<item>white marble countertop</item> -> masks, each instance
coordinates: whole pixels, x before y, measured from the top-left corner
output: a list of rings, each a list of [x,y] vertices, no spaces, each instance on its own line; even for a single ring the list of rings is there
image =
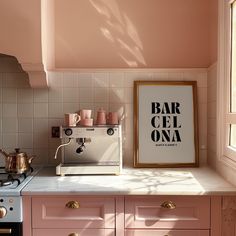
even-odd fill
[[[167,169],[125,168],[120,176],[107,175],[91,175],[69,176],[62,177],[55,175],[55,168],[47,168],[42,169],[37,176],[34,177],[27,186],[23,189],[22,194],[27,195],[73,195],[77,194],[82,195],[158,195],[236,195],[236,187],[224,180],[224,179],[211,169],[207,167],[178,169]]]

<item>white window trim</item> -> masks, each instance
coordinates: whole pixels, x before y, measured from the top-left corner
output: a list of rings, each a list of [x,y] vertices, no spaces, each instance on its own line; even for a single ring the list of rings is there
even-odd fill
[[[229,126],[225,123],[236,123],[236,115],[229,114],[229,105],[227,108],[226,104],[230,105],[229,104],[230,85],[229,87],[230,79],[229,81],[230,73],[229,65],[230,61],[230,50],[231,26],[230,21],[231,23],[230,4],[235,0],[219,0],[219,5],[218,35],[218,49],[217,82],[217,152],[218,160],[225,163],[233,168],[236,168],[236,150],[228,146],[229,140]]]

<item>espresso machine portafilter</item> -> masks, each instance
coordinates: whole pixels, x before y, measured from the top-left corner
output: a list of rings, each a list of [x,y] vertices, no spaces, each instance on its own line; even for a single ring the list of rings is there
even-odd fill
[[[90,174],[118,174],[121,172],[122,164],[122,142],[121,125],[106,125],[104,126],[100,126],[84,127],[80,126],[74,127],[66,127],[64,126],[60,127],[60,131],[61,145],[57,149],[55,155],[56,159],[57,153],[61,148],[62,159],[62,163],[56,167],[56,174],[59,175]]]

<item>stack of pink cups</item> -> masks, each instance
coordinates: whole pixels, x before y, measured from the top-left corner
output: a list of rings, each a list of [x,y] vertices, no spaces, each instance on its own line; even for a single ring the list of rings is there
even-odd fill
[[[80,115],[80,119],[81,117],[79,124],[82,126],[93,126],[93,119],[91,118],[92,110],[86,109],[82,109],[82,111],[81,109],[79,113]]]

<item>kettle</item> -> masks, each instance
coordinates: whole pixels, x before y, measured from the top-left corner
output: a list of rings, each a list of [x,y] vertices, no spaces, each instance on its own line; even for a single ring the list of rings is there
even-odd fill
[[[26,153],[22,152],[21,153],[19,148],[15,148],[15,152],[7,154],[4,150],[0,149],[0,153],[4,156],[5,156],[6,161],[5,162],[5,171],[9,173],[14,173],[21,174],[26,172],[30,170],[30,165],[32,161],[35,156],[28,157]]]

